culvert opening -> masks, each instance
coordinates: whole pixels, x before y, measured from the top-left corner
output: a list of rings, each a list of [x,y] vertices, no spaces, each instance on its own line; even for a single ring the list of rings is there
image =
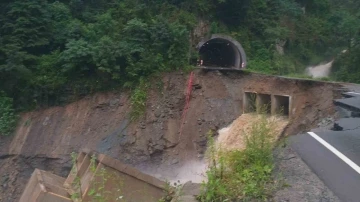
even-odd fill
[[[202,66],[217,67],[226,67],[230,68],[239,66],[237,65],[238,61],[240,61],[240,54],[235,45],[231,42],[227,40],[218,38],[216,38],[208,41],[202,45],[199,51],[200,57],[200,58],[203,62]]]
[[[271,114],[271,95],[267,94],[257,94],[256,102],[257,110],[258,113],[262,113]]]
[[[256,106],[256,100],[257,94],[255,93],[249,92],[245,92],[244,94],[243,105],[243,109],[244,113],[250,113],[255,112],[257,111]]]
[[[290,108],[290,98],[291,97],[287,96],[274,95],[273,103],[274,101],[273,108],[274,108],[273,110],[275,114],[277,114],[285,116],[289,116]]]

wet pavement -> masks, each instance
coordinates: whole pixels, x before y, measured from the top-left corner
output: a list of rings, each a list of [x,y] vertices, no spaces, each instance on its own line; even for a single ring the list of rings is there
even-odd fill
[[[289,140],[291,147],[304,161],[324,183],[341,201],[352,202],[360,202],[360,193],[359,189],[360,185],[360,156],[360,117],[358,117],[360,110],[360,93],[359,87],[354,85],[348,91],[343,93],[344,98],[334,100],[334,104],[337,106],[340,117],[333,125],[331,130],[315,130],[311,132],[291,137]],[[352,91],[355,89],[359,91]]]

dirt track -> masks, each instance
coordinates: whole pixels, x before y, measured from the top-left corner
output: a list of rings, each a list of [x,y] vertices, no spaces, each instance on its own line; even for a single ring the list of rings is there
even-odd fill
[[[2,175],[2,184],[0,192],[0,201],[16,201],[30,175],[35,167],[42,168],[64,176],[70,167],[70,153],[81,148],[89,148],[121,160],[157,177],[170,179],[178,177],[182,165],[189,161],[199,162],[206,147],[206,133],[211,129],[215,130],[227,126],[242,113],[243,91],[250,91],[293,96],[293,113],[290,126],[286,130],[287,136],[316,127],[317,121],[334,113],[332,101],[337,95],[338,84],[334,84],[311,81],[304,81],[251,74],[237,73],[224,74],[217,72],[196,72],[192,97],[182,135],[179,137],[179,129],[182,112],[185,102],[185,94],[187,75],[180,72],[166,74],[160,79],[156,78],[151,82],[152,86],[148,98],[146,115],[140,120],[129,124],[128,114],[130,111],[129,92],[111,92],[89,96],[64,107],[56,107],[22,114],[14,139],[1,138],[0,161],[0,171]]]

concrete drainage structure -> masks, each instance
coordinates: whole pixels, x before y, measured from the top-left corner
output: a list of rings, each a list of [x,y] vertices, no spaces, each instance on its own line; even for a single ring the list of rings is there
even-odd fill
[[[287,95],[277,95],[260,93],[252,92],[244,92],[243,101],[243,113],[247,113],[258,112],[256,113],[264,112],[267,114],[276,115],[280,115],[284,116],[291,117],[291,96]]]
[[[124,164],[117,160],[101,154],[92,154],[87,151],[79,153],[72,170],[66,179],[47,172],[36,169],[32,175],[23,193],[19,202],[62,202],[81,201],[83,202],[98,201],[101,196],[101,200],[110,201],[124,200],[127,201],[137,201],[158,202],[161,198],[165,196],[168,185],[164,182],[153,177],[143,173],[132,167]]]
[[[203,66],[210,67],[220,67],[231,68],[240,70],[241,69],[245,69],[247,64],[245,51],[239,42],[231,37],[226,35],[217,34],[213,34],[211,37],[203,39],[197,46],[200,55],[200,59],[203,60]]]

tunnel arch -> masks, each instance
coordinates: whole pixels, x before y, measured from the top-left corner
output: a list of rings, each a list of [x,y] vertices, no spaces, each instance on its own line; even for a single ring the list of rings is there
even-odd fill
[[[199,52],[200,58],[203,62],[203,66],[212,67],[223,67],[239,69],[245,69],[247,64],[246,59],[246,55],[244,50],[240,43],[231,37],[226,35],[218,34],[212,34],[211,37],[203,40],[198,44],[197,48]]]

